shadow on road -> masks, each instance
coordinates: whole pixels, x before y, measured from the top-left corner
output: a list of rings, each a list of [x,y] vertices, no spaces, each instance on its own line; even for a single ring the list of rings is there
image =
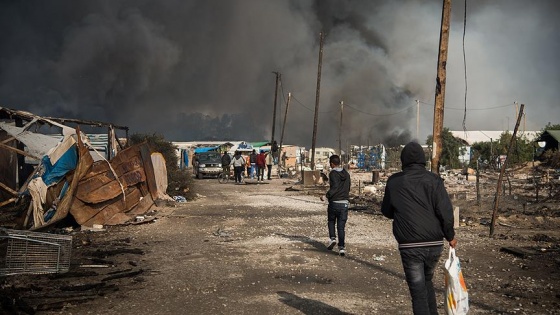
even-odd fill
[[[375,264],[352,256],[347,254],[344,259],[352,260],[369,268],[378,270],[401,280],[405,280],[404,273],[394,271]],[[329,251],[324,243],[313,239],[306,236],[292,235],[288,235],[280,233],[275,234],[293,241],[299,241],[312,246],[316,249],[320,251]],[[469,300],[469,304],[478,308],[482,310],[494,312],[499,313],[507,311],[501,309],[497,309],[496,307],[470,299]],[[340,313],[323,313],[319,312],[313,313],[314,312],[304,314],[348,314],[336,310]],[[438,293],[438,299],[444,295],[444,290],[439,289],[435,288]],[[314,302],[323,304],[323,303],[314,301]],[[289,305],[288,303],[284,302],[285,303]]]
[[[344,312],[334,307],[319,301],[314,300],[300,297],[294,294],[284,291],[278,291],[277,293],[279,296],[279,301],[285,304],[298,310],[304,314],[309,315],[349,315],[353,313]]]

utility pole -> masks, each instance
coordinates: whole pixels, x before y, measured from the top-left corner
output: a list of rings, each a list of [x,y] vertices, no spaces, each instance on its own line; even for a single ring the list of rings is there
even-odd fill
[[[442,19],[441,24],[437,72],[435,98],[433,129],[432,155],[431,168],[432,172],[439,174],[439,162],[442,151],[442,135],[444,115],[445,83],[446,85],[446,68],[450,22],[451,0],[443,0]]]
[[[312,170],[315,170],[315,150],[317,131],[317,127],[319,107],[320,84],[321,78],[322,59],[323,49],[323,38],[324,40],[323,32],[320,32],[320,47],[319,51],[318,72],[317,79],[316,98],[314,118],[313,133],[312,139],[311,166],[310,164]]]
[[[416,100],[417,108],[417,113],[416,130],[416,138],[419,142],[420,141],[419,136],[419,116],[420,112],[419,105],[419,100]]]
[[[343,101],[340,101],[340,117],[339,134],[339,155],[342,159],[342,146],[341,135],[342,131],[343,113]]]
[[[274,73],[276,76],[276,82],[275,86],[274,103],[273,116],[272,129],[271,144],[271,148],[272,150],[272,145],[274,141],[275,131],[276,116],[277,108],[277,98],[279,82],[280,77],[280,73],[278,72],[271,72]]]
[[[279,151],[280,157],[278,165],[280,165],[282,161],[282,150],[284,134],[287,119],[288,109],[290,104],[291,98],[291,93],[288,93],[288,97],[286,105],[285,113],[283,122],[283,126],[282,128],[280,142],[279,147]],[[284,167],[286,166],[284,165],[283,165]]]

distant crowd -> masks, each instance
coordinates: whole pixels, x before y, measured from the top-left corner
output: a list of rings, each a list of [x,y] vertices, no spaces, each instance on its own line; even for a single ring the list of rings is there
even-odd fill
[[[264,150],[260,150],[258,154],[254,148],[248,156],[243,156],[240,151],[235,151],[233,158],[226,152],[223,153],[221,163],[225,174],[231,174],[231,168],[233,168],[233,174],[236,184],[244,184],[244,178],[257,179],[257,182],[264,182],[265,172],[266,169],[266,176],[267,180],[271,180],[271,171],[274,164],[274,160],[272,152],[264,152]]]

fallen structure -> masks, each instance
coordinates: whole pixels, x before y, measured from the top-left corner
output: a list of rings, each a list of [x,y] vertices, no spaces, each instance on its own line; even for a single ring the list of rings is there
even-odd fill
[[[164,193],[167,186],[165,163],[157,163],[157,171],[152,163],[152,155],[146,142],[124,148],[116,138],[114,125],[105,124],[109,129],[109,154],[105,155],[96,150],[87,136],[80,131],[79,123],[101,126],[99,122],[73,121],[79,126],[71,128],[59,122],[63,120],[41,117],[25,112],[12,110],[0,107],[1,119],[11,118],[22,121],[28,121],[25,126],[19,127],[10,122],[0,122],[0,129],[4,134],[0,152],[5,153],[12,156],[16,154],[36,161],[34,169],[22,185],[18,188],[14,187],[13,180],[0,181],[0,188],[11,197],[0,199],[0,206],[17,204],[25,206],[25,210],[15,227],[19,229],[40,230],[64,219],[70,214],[78,224],[83,226],[123,224],[150,210],[155,200],[170,198]],[[47,135],[31,132],[30,127],[36,124],[46,124],[61,128],[63,137],[59,140]],[[17,170],[26,168],[20,163],[16,163]],[[4,165],[3,174],[10,165]],[[0,180],[10,177],[3,176]]]

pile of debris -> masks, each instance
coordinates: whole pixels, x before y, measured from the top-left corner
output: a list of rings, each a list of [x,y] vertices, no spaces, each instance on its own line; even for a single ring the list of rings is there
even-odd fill
[[[0,107],[1,118],[8,120],[0,122],[0,139],[3,139],[0,152],[0,159],[11,162],[0,165],[0,206],[13,205],[12,209],[20,210],[15,221],[8,227],[17,229],[42,230],[64,219],[70,214],[78,224],[87,227],[121,224],[135,220],[136,216],[144,214],[150,210],[155,200],[161,199],[172,200],[166,195],[167,183],[167,172],[160,153],[151,153],[146,143],[124,147],[116,136],[114,125],[108,123],[109,133],[105,154],[100,153],[87,135],[80,131],[79,125],[73,128],[60,123],[61,119],[47,118],[20,111],[16,111]],[[32,127],[39,129],[44,124],[60,128],[61,132],[58,136],[47,135],[30,131]],[[34,167],[23,184],[17,187],[18,170],[23,170],[30,167]],[[20,127],[15,124],[22,125],[23,120],[28,122]],[[33,163],[26,162],[31,159]]]

